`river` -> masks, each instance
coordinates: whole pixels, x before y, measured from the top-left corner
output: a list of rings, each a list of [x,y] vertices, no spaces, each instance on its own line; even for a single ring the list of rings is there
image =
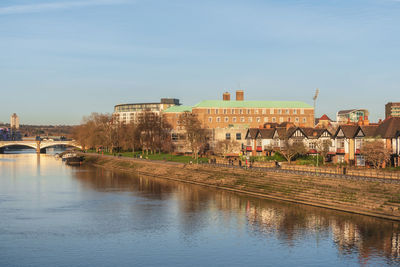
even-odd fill
[[[0,160],[0,266],[200,266],[400,266],[400,230],[397,222],[324,209],[282,202],[263,200],[220,190],[148,177],[138,177],[91,167],[69,167],[52,155],[20,154],[2,154]]]

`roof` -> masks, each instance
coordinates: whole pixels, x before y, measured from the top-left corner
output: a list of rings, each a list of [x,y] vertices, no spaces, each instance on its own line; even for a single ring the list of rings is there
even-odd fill
[[[204,100],[194,106],[193,108],[313,108],[312,106],[306,103],[297,101],[240,101],[232,100],[228,101],[220,100]]]
[[[364,111],[368,111],[365,109],[351,109],[349,110],[342,110],[338,111],[338,114],[341,115],[350,113],[356,111],[360,110]]]
[[[325,113],[324,116],[323,114],[321,118],[318,119],[321,120],[326,120],[331,121],[331,120]]]
[[[275,131],[275,129],[268,129],[262,128],[264,129],[259,129],[259,133],[260,133],[262,139],[272,139],[274,135]]]
[[[246,138],[252,138],[252,139],[256,138],[256,136],[258,132],[259,129],[257,128],[249,128],[246,134]]]
[[[360,126],[365,136],[365,137],[369,138],[367,137],[374,137],[376,136],[376,132],[378,127],[378,125],[362,125]]]
[[[355,134],[356,134],[359,127],[358,125],[343,125],[339,126],[335,134],[336,137],[340,130],[342,130],[343,131],[344,137],[349,138],[354,138]]]
[[[390,117],[382,122],[377,128],[375,134],[376,136],[380,136],[387,139],[390,138],[395,138],[398,131],[400,131],[400,117]]]
[[[176,106],[172,106],[163,111],[165,113],[175,113],[186,112],[190,112],[192,111],[192,107],[191,106],[187,106],[179,105],[181,106],[174,105]]]

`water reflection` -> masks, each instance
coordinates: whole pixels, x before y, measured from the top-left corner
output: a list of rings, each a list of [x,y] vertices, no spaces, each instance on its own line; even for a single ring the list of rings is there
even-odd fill
[[[266,240],[273,237],[289,247],[295,246],[313,236],[316,245],[321,239],[329,239],[342,256],[357,254],[360,264],[368,264],[369,260],[376,257],[384,257],[388,264],[396,264],[400,263],[399,251],[400,247],[400,233],[399,224],[396,222],[313,207],[281,202],[258,199],[239,195],[224,191],[149,177],[136,177],[126,174],[107,171],[103,169],[88,170],[81,169],[74,175],[84,186],[99,191],[127,191],[146,198],[160,200],[174,200],[177,205],[177,214],[184,235],[191,235],[216,222],[224,224],[228,229],[234,220],[237,227],[241,227],[252,235]],[[213,211],[222,212],[222,217],[215,220]],[[141,212],[143,216],[150,216],[145,206]]]

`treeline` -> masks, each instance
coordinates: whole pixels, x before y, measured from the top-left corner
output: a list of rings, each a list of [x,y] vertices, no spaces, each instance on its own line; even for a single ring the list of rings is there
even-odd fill
[[[108,152],[131,151],[141,150],[146,153],[169,152],[173,149],[170,132],[171,126],[167,123],[163,117],[153,112],[147,111],[139,114],[137,122],[132,121],[128,124],[119,122],[118,119],[116,120],[109,114],[92,113],[90,116],[84,117],[82,123],[74,129],[74,139],[85,149],[101,149]]]
[[[84,117],[82,123],[75,128],[73,136],[76,141],[85,149],[101,149],[108,152],[132,151],[136,151],[140,150],[145,153],[157,153],[164,152],[168,153],[174,151],[174,145],[171,138],[172,127],[165,119],[165,118],[157,113],[146,111],[138,114],[136,122],[132,120],[128,124],[119,122],[119,120],[114,118],[109,114],[92,113],[90,116]],[[209,135],[207,130],[202,128],[201,124],[197,117],[190,113],[183,113],[179,119],[183,129],[184,142],[187,147],[192,153],[193,157],[197,157],[199,154],[204,152],[208,148]]]

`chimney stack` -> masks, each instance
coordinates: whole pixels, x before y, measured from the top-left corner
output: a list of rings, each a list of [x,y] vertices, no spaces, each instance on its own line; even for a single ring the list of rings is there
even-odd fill
[[[242,90],[237,90],[236,93],[236,101],[243,101],[244,99],[244,91]]]
[[[230,101],[230,93],[229,92],[225,92],[224,94],[223,92],[223,101]]]

